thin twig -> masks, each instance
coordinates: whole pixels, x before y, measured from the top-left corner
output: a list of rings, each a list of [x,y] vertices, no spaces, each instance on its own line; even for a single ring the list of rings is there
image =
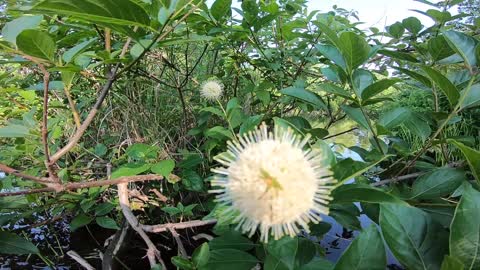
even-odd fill
[[[395,183],[400,181],[405,180],[416,178],[424,174],[424,172],[420,173],[414,173],[397,177],[392,178],[383,180],[369,184],[372,186],[377,187],[375,186],[380,186],[392,183]]]
[[[348,130],[335,134],[328,136],[324,137],[323,140],[329,139],[335,137],[345,134],[358,129],[359,128],[356,127],[352,128]]]
[[[211,220],[196,220],[184,222],[176,223],[170,223],[155,225],[142,225],[143,230],[147,232],[154,233],[158,233],[167,231],[171,229],[176,229],[174,230],[203,226],[214,224],[218,221],[213,219]]]
[[[183,245],[182,240],[181,242],[180,236],[173,228],[169,228],[169,230],[174,238],[177,244],[177,247],[179,252],[181,256],[182,257],[188,259],[188,256],[184,246]]]
[[[68,255],[74,260],[87,270],[95,270],[95,268],[91,265],[77,253],[75,251],[71,250],[67,252],[67,256]]]

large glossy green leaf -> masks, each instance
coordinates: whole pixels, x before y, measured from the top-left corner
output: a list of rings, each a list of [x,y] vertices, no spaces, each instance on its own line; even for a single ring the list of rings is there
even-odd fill
[[[231,11],[232,0],[216,0],[212,5],[211,9],[210,11],[212,15],[216,20],[220,20],[221,19],[230,13]]]
[[[341,45],[340,49],[347,65],[347,68],[351,71],[358,67],[358,66],[362,64],[368,59],[371,48],[368,44],[363,37],[353,32],[344,32],[339,36],[339,41]]]
[[[324,258],[320,257],[315,257],[315,258],[311,260],[308,264],[302,266],[299,270],[332,270],[334,266],[333,263]]]
[[[330,211],[329,216],[335,219],[335,221],[342,225],[344,227],[350,230],[361,230],[361,226],[360,222],[358,218],[360,215],[360,211],[354,203],[346,204],[336,204],[332,203],[330,206]]]
[[[319,52],[334,63],[341,67],[342,69],[346,70],[347,68],[345,61],[340,51],[337,47],[331,45],[327,45],[319,44],[315,46]]]
[[[100,226],[104,228],[116,230],[120,229],[116,222],[116,221],[109,217],[105,216],[99,216],[101,217],[96,217],[96,223]]]
[[[391,157],[391,155],[387,155],[376,161],[367,163],[367,162],[354,161],[350,158],[348,158],[336,163],[333,167],[334,177],[338,181],[337,185],[339,186],[349,179],[352,179],[362,174],[370,169],[387,158]]]
[[[480,183],[480,151],[474,149],[465,145],[462,143],[452,139],[449,139],[448,142],[453,144],[461,150],[465,157],[474,176],[478,183]]]
[[[480,269],[480,193],[468,184],[456,209],[455,214],[450,227],[450,255],[455,257],[463,263],[466,269],[471,270]]]
[[[334,270],[384,270],[386,267],[386,253],[382,238],[376,226],[373,224],[362,231],[348,247],[344,252],[336,264]]]
[[[352,79],[353,81],[353,87],[355,92],[359,98],[361,97],[364,90],[364,89],[373,84],[374,80],[374,76],[373,75],[370,71],[363,69],[356,69],[353,73]]]
[[[292,270],[297,269],[311,261],[315,255],[316,252],[314,244],[310,241],[304,238],[298,237],[290,238],[292,237],[284,237],[280,239],[275,241],[270,241],[267,246],[267,251],[269,255],[266,260],[265,265],[265,270],[281,269],[287,269]]]
[[[33,7],[33,10],[48,12],[76,17],[83,20],[130,26],[132,25],[149,26],[150,22],[147,12],[139,5],[135,1],[125,0],[44,0]]]
[[[175,166],[175,161],[172,159],[166,159],[168,160],[163,160],[159,162],[151,167],[151,171],[157,174],[161,175],[165,177],[168,177],[173,170]]]
[[[344,89],[336,85],[329,83],[322,83],[318,85],[318,89],[325,92],[333,94],[337,96],[341,96],[342,97],[351,100],[355,100],[351,97],[353,96]]]
[[[430,270],[439,269],[442,260],[447,251],[448,243],[447,235],[441,225],[437,223],[426,213],[418,208],[396,204],[382,204],[380,214],[380,224],[384,238],[386,242],[395,256],[403,266],[410,270]]]
[[[357,202],[380,203],[393,203],[406,204],[406,203],[393,195],[389,194],[382,190],[365,184],[359,184],[348,184],[340,186],[332,191],[333,203],[346,203]]]
[[[23,16],[6,23],[2,29],[2,38],[12,43],[16,44],[16,38],[23,30],[36,28],[40,23],[44,17],[41,15],[35,16]]]
[[[4,127],[0,127],[0,137],[14,138],[19,137],[24,137],[28,135],[29,135],[29,128],[23,125],[21,125],[10,123],[10,124]]]
[[[480,105],[480,84],[474,84],[468,92],[464,98],[460,106],[461,109],[463,109],[478,106]],[[461,92],[462,96],[467,89],[463,89]]]
[[[112,172],[111,178],[114,179],[125,176],[132,176],[137,175],[146,171],[150,169],[151,165],[152,164],[136,163],[130,163],[123,165],[116,170]]]
[[[428,49],[430,54],[435,61],[440,60],[445,58],[454,54],[455,52],[450,46],[449,44],[443,35],[431,38],[428,42]]]
[[[368,86],[362,91],[361,96],[363,100],[366,100],[378,94],[383,91],[392,86],[396,83],[400,81],[401,80],[395,79],[384,79],[376,82]]]
[[[75,217],[70,223],[70,227],[71,231],[74,231],[81,227],[82,227],[89,224],[89,223],[93,221],[93,217],[87,216],[87,215],[82,213],[76,216]]]
[[[250,270],[257,264],[258,260],[257,258],[246,252],[234,249],[221,249],[210,251],[209,262],[205,265],[199,267],[199,270],[223,270],[227,269],[236,270]]]
[[[4,231],[0,231],[0,254],[13,254],[17,255],[28,254],[36,254],[40,252],[37,247],[29,241],[15,234]]]
[[[16,41],[18,48],[24,53],[31,56],[39,58],[53,61],[55,50],[55,43],[51,37],[47,33],[37,30],[32,29],[28,29],[23,31],[17,36]]]
[[[255,247],[254,243],[244,236],[239,232],[235,230],[231,230],[215,238],[209,242],[210,250],[227,249],[235,249],[245,251],[247,251]]]
[[[357,123],[363,128],[369,130],[369,128],[368,119],[365,117],[360,108],[355,108],[350,106],[344,105],[340,107],[343,109],[342,110],[353,120]]]
[[[414,17],[409,17],[407,18],[402,20],[402,23],[405,28],[410,32],[414,34],[417,34],[422,30],[423,26],[418,18]]]
[[[317,108],[320,109],[327,109],[327,108],[323,101],[314,93],[303,88],[293,87],[289,87],[279,91],[283,94],[297,98],[303,101],[313,105]]]
[[[422,66],[422,69],[432,81],[433,83],[437,85],[440,90],[446,95],[452,107],[456,105],[460,96],[460,94],[458,90],[452,82],[446,77],[438,71],[430,67],[424,66]]]
[[[387,27],[387,30],[389,34],[395,38],[401,38],[405,31],[405,29],[401,22],[397,22]]]
[[[195,250],[192,256],[192,260],[194,264],[197,268],[205,265],[208,263],[210,256],[210,251],[209,244],[207,243],[203,243],[202,245],[195,249]]]
[[[412,189],[412,198],[419,199],[431,199],[451,194],[454,191],[466,180],[465,172],[461,170],[452,168],[440,168],[433,171],[427,173],[418,178],[414,183]]]
[[[62,58],[66,63],[70,63],[76,56],[84,51],[90,47],[97,39],[98,38],[94,38],[87,40],[80,43],[76,45],[68,50],[63,54]]]
[[[476,66],[477,60],[475,55],[475,51],[478,41],[472,37],[463,33],[454,30],[444,31],[444,35],[447,41],[450,45],[458,54],[462,56],[466,64],[472,67]]]
[[[450,256],[445,256],[441,266],[441,270],[463,270],[465,269],[463,264],[461,261],[454,257]]]
[[[432,83],[429,78],[425,77],[425,76],[411,70],[397,67],[392,67],[407,75],[420,82],[426,86],[428,87],[432,87]]]
[[[411,111],[407,108],[402,107],[398,107],[381,115],[379,119],[378,124],[388,129],[391,129],[396,127],[400,125],[406,121],[411,115]]]

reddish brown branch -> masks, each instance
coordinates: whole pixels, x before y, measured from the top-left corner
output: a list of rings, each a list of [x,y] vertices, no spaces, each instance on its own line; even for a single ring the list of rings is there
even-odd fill
[[[55,183],[50,182],[48,183],[43,183],[48,187],[43,188],[11,192],[0,193],[0,197],[3,197],[21,195],[38,193],[51,192],[60,192],[68,190],[74,190],[84,188],[98,187],[103,186],[114,185],[123,183],[136,182],[141,182],[155,180],[162,180],[163,176],[152,174],[144,175],[123,177],[115,179],[86,182],[69,183],[65,184]]]
[[[0,164],[0,171],[2,171],[8,174],[11,174],[16,176],[19,177],[30,180],[40,183],[44,184],[45,183],[51,183],[51,181],[49,178],[43,177],[37,177],[25,174],[21,172],[17,171],[17,170],[3,164]]]

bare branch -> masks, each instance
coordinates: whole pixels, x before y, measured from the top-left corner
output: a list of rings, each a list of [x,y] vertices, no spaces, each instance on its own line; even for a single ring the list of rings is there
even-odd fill
[[[72,250],[71,250],[67,252],[67,256],[68,255],[74,260],[87,270],[95,270],[95,268],[79,255],[79,254]]]
[[[163,261],[160,256],[160,252],[159,251],[151,240],[142,228],[141,224],[139,222],[135,216],[132,212],[130,208],[130,204],[128,196],[128,188],[126,183],[117,184],[119,201],[123,214],[130,225],[141,237],[144,241],[148,248],[147,252],[147,256],[149,260],[151,268],[152,267],[157,264],[157,259],[161,264],[163,269],[167,269]]]
[[[213,219],[211,220],[196,220],[184,222],[176,223],[170,223],[155,225],[142,225],[143,230],[147,232],[154,233],[158,233],[168,231],[171,229],[176,229],[174,230],[190,228],[194,227],[203,226],[214,224],[218,221]]]
[[[0,197],[3,197],[21,195],[38,193],[51,192],[60,192],[68,190],[74,190],[84,188],[96,187],[103,186],[114,185],[123,183],[136,182],[140,182],[156,180],[162,180],[163,176],[152,174],[147,175],[131,176],[126,177],[122,177],[115,179],[104,180],[85,182],[68,183],[64,184],[48,182],[49,183],[41,183],[47,186],[46,188],[35,189],[11,192],[0,193]]]
[[[0,163],[0,171],[2,171],[8,174],[11,174],[16,176],[19,177],[43,184],[46,183],[51,183],[51,181],[49,178],[43,177],[37,177],[25,174],[18,171],[6,165]]]

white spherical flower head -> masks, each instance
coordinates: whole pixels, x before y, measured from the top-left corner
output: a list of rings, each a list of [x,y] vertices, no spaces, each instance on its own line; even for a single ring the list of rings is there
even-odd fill
[[[202,84],[200,91],[201,95],[208,100],[212,100],[212,101],[216,100],[222,96],[223,92],[223,84],[220,82],[216,80],[208,80]]]
[[[273,133],[267,131],[267,126],[263,123],[260,128],[239,138],[239,142],[228,142],[228,151],[216,157],[216,160],[225,166],[212,170],[217,174],[212,181],[212,186],[217,187],[209,192],[218,194],[216,198],[218,203],[228,206],[227,211],[235,211],[239,214],[236,220],[238,227],[252,236],[259,227],[262,242],[267,242],[269,235],[273,235],[276,240],[285,235],[296,236],[302,228],[309,232],[308,223],[312,221],[316,223],[321,220],[320,214],[329,214],[328,204],[331,199],[330,192],[335,182],[329,169],[320,165],[318,153],[303,149],[308,140],[308,136],[303,139],[295,135],[291,129],[286,129],[275,126]]]

